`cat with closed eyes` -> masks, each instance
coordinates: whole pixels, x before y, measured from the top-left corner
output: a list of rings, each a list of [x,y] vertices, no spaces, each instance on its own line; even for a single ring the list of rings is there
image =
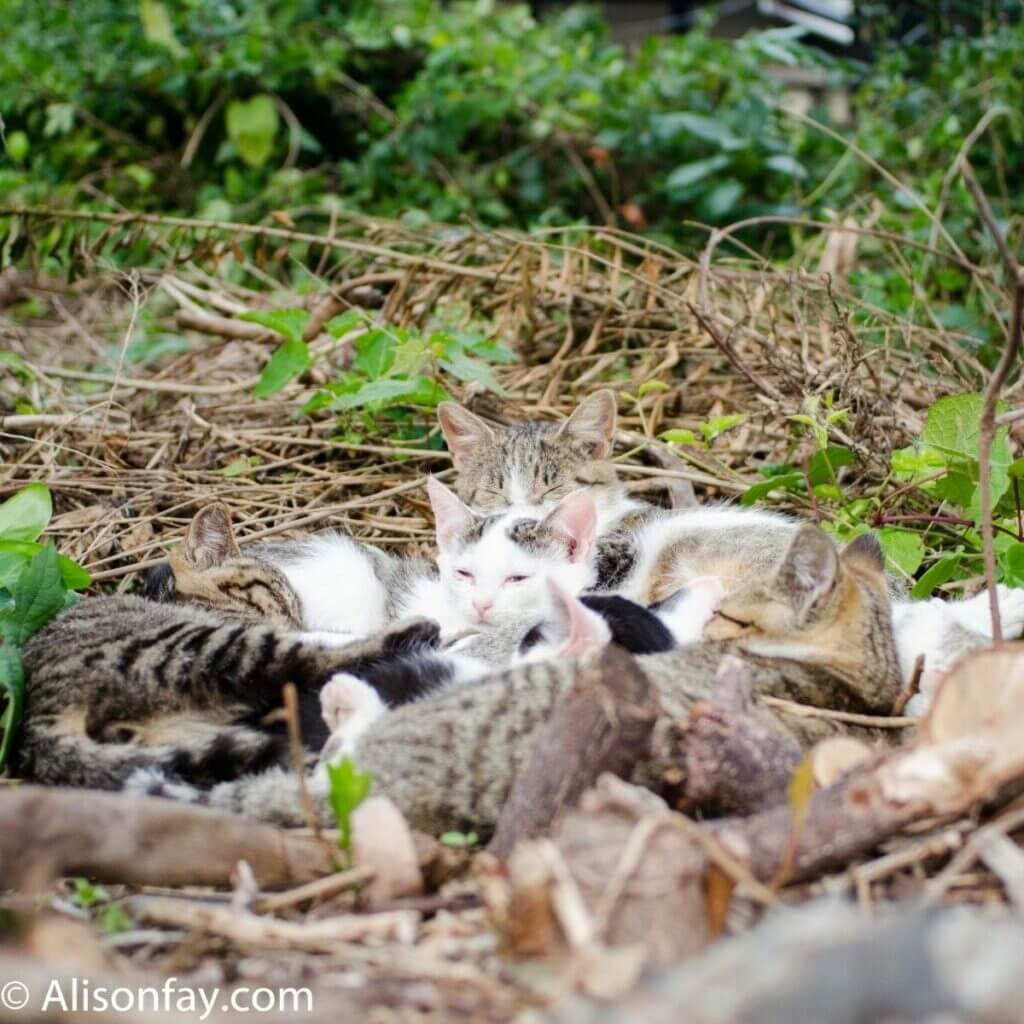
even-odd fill
[[[898,657],[892,633],[892,615],[880,549],[870,536],[859,537],[840,552],[820,528],[807,523],[796,531],[782,558],[770,571],[727,593],[703,629],[704,642],[638,656],[635,663],[655,688],[663,716],[655,730],[655,745],[671,721],[686,715],[695,701],[709,698],[723,654],[739,656],[753,680],[756,694],[768,694],[822,707],[878,714],[888,713],[901,689]],[[492,827],[544,723],[576,677],[579,662],[548,659],[492,675],[468,687],[448,687],[427,699],[377,715],[348,745],[358,768],[372,772],[376,790],[394,799],[413,827],[433,832],[471,828],[484,832]],[[159,793],[284,824],[301,824],[296,777],[286,771],[272,770],[203,791],[169,786]],[[770,727],[786,729],[805,747],[837,730],[834,721],[775,713],[755,703],[752,710]]]
[[[318,753],[329,735],[322,717],[322,689],[339,678],[372,688],[389,707],[404,704],[446,687],[463,685],[507,666],[557,655],[571,656],[576,641],[568,624],[535,610],[441,647],[438,626],[425,620],[407,621],[358,640],[347,633],[306,631],[301,598],[282,571],[260,556],[260,548],[239,549],[224,506],[211,505],[196,514],[181,545],[170,554],[160,602],[129,595],[87,598],[59,616],[32,638],[23,655],[28,679],[24,724],[15,762],[20,776],[44,783],[109,788],[145,789],[156,780],[207,786],[284,762],[287,747],[281,723],[267,724],[266,717],[281,706],[284,683],[297,685],[301,734],[309,751]],[[660,618],[621,599],[595,598],[589,613],[607,634],[640,653],[669,649],[674,640]]]
[[[697,577],[712,576],[721,579],[727,591],[771,570],[801,526],[795,518],[763,510],[723,506],[674,511],[646,507],[628,498],[609,461],[615,429],[615,399],[611,391],[600,391],[586,398],[564,425],[521,424],[508,427],[492,426],[452,402],[439,407],[438,417],[459,474],[455,490],[473,504],[496,510],[530,502],[540,515],[552,495],[560,495],[582,486],[602,508],[593,550],[597,590],[616,592],[640,604],[657,604]],[[964,601],[916,602],[902,597],[900,585],[890,580],[897,645],[904,683],[910,682],[918,656],[923,656],[922,698],[910,705],[913,712],[923,712],[938,681],[962,653],[991,639],[987,592]],[[998,586],[998,597],[1006,636],[1017,638],[1024,629],[1024,590]]]

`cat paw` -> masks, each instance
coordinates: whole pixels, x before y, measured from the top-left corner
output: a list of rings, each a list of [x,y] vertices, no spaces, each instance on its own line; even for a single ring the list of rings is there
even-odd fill
[[[678,646],[699,642],[705,626],[710,621],[726,592],[723,582],[719,576],[702,576],[692,580],[661,605],[668,605],[660,614],[661,619],[671,632]]]
[[[320,692],[321,710],[322,716],[332,735],[328,741],[334,753],[339,756],[351,753],[360,737],[387,709],[376,690],[360,679],[347,673],[337,673],[327,682]]]

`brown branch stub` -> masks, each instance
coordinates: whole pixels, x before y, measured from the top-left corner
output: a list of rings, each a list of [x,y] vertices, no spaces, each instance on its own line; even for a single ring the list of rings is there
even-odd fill
[[[658,710],[653,688],[633,657],[613,645],[595,663],[580,670],[576,682],[560,702],[546,726],[539,731],[529,763],[515,785],[499,819],[490,850],[505,859],[518,841],[547,833],[561,811],[575,805],[582,793],[593,785],[600,774],[606,772],[628,777],[636,763],[649,753],[651,737]]]
[[[1010,249],[966,155],[960,161],[960,169],[966,185],[981,218],[992,237],[1002,259],[1008,282],[1012,289],[1012,309],[1009,332],[1005,348],[984,392],[978,442],[981,527],[986,584],[988,589],[993,641],[998,644],[1003,637],[998,603],[991,482],[990,454],[996,427],[996,410],[1000,394],[1020,354],[1022,325],[1024,318],[1024,281],[1019,264]]]
[[[789,734],[768,727],[749,710],[750,676],[742,661],[733,657],[725,657],[719,668],[712,700],[695,705],[687,720],[674,726],[669,759],[681,771],[682,783],[674,798],[677,808],[686,812],[696,807],[713,808],[719,812],[748,814],[785,802],[788,783],[802,756],[801,748]]]

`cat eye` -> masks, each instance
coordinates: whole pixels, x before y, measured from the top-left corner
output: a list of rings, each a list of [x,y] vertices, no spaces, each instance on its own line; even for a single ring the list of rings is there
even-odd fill
[[[455,570],[456,576],[463,579],[468,580],[473,580],[473,574],[469,571],[461,568]]]
[[[753,622],[741,620],[726,614],[718,609],[714,614],[715,616],[741,628],[747,628],[751,626]]]
[[[511,575],[506,578],[505,583],[514,584],[523,582],[530,578],[529,576],[525,575]]]

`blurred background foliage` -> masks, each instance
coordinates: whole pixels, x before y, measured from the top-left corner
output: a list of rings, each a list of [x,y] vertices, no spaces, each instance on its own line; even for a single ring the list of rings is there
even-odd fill
[[[872,40],[871,63],[830,56],[786,30],[752,33],[737,41],[714,38],[703,23],[683,34],[655,37],[630,50],[614,42],[596,8],[572,7],[537,20],[526,6],[480,2],[442,4],[434,0],[239,0],[211,3],[194,0],[77,0],[73,5],[0,1],[0,102],[7,142],[0,158],[0,193],[15,203],[176,212],[217,220],[258,221],[275,209],[317,231],[330,210],[404,219],[413,227],[440,220],[525,229],[581,223],[608,223],[693,249],[707,236],[693,224],[720,225],[763,216],[843,217],[948,248],[935,219],[970,259],[985,263],[993,256],[953,164],[973,129],[982,125],[970,157],[1012,240],[1019,237],[1019,169],[1024,166],[1024,32],[1018,0],[976,4],[973,19],[922,16],[916,44],[892,33],[902,5],[864,4],[862,35]],[[994,332],[966,273],[907,249],[902,266],[872,267],[868,245],[852,282],[876,305],[936,319],[982,349]],[[799,117],[787,112],[775,68],[821,70],[850,94],[851,123],[831,126],[823,106]],[[738,236],[765,256],[785,258],[802,246],[799,226],[762,222]]]

